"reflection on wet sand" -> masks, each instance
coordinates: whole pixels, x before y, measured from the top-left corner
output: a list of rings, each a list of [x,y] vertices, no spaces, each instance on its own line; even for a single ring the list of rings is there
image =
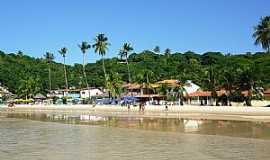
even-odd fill
[[[193,133],[202,134],[217,135],[221,135],[239,137],[253,138],[270,139],[270,122],[255,122],[239,121],[217,120],[196,120],[188,119],[166,118],[150,118],[122,117],[105,117],[85,114],[81,115],[61,114],[34,114],[26,113],[24,114],[7,114],[6,118],[18,118],[51,122],[58,122],[70,124],[98,125],[112,127],[129,128],[149,130],[166,131],[174,132]]]

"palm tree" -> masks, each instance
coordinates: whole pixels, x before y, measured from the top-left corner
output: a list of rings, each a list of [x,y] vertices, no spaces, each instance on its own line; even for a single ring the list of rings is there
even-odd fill
[[[173,89],[176,93],[177,95],[176,96],[179,100],[180,101],[180,105],[183,105],[184,97],[184,96],[188,94],[188,93],[184,86],[187,84],[180,82],[179,82],[178,86],[177,86]]]
[[[166,50],[165,48],[164,55],[168,57],[169,57],[171,53],[171,51],[168,47]]]
[[[63,58],[64,64],[63,62],[64,69],[65,83],[67,91],[68,89],[68,82],[66,68],[65,60],[67,52],[67,48],[65,47],[62,48],[58,51],[61,55]]]
[[[225,99],[223,99],[223,103],[228,105],[231,106],[231,102],[233,97],[233,91],[236,90],[236,84],[237,78],[239,74],[238,75],[239,70],[239,66],[235,64],[232,62],[231,61],[227,55],[225,58],[225,60],[220,66],[220,68],[216,69],[221,73],[217,73],[219,74],[219,78],[218,81],[221,87],[223,87],[226,91],[227,92],[226,95],[227,98]]]
[[[46,53],[44,56],[46,60],[46,61],[48,64],[48,70],[49,74],[48,72],[49,84],[49,88],[50,92],[52,89],[51,74],[51,63],[54,59],[54,57],[53,53],[47,52]]]
[[[258,25],[254,27],[255,32],[254,32],[253,36],[255,39],[255,45],[261,44],[262,48],[266,50],[269,54],[270,52],[270,16],[265,16],[267,17],[262,17]]]
[[[262,86],[258,86],[258,82],[259,82],[258,78],[258,74],[260,74],[260,70],[257,68],[255,64],[253,64],[249,66],[246,66],[240,70],[240,73],[237,81],[238,85],[240,91],[248,91],[248,93],[247,97],[245,97],[246,104],[247,106],[251,106],[251,102],[253,95],[254,90],[255,92],[256,87],[260,87]]]
[[[142,84],[141,93],[143,93],[143,88],[147,89],[146,90],[147,95],[152,88],[151,87],[151,82],[154,82],[156,79],[154,72],[148,69],[143,69],[138,73],[136,74],[135,81],[138,83]]]
[[[160,53],[160,48],[161,47],[157,46],[152,50],[156,53]]]
[[[123,81],[121,79],[120,75],[117,73],[113,73],[108,76],[107,77],[106,83],[106,87],[110,92],[114,98],[117,97],[119,97],[121,95],[122,91],[122,87]]]
[[[41,88],[40,87],[39,78],[34,78],[30,76],[26,77],[25,79],[21,79],[19,82],[19,86],[17,92],[19,96],[27,98],[25,99],[27,100],[29,98],[33,97],[33,95],[39,92]]]
[[[205,84],[207,89],[210,90],[211,93],[210,104],[213,105],[213,101],[215,101],[217,97],[217,90],[216,92],[217,84],[217,72],[211,64],[208,69],[205,72]]]
[[[87,87],[88,93],[89,91],[89,86],[85,70],[86,60],[86,54],[87,50],[91,48],[91,45],[84,41],[80,44],[82,45],[78,45],[81,50],[83,54],[83,76],[84,76]],[[89,94],[89,99],[90,97],[90,92]]]
[[[95,39],[94,38],[95,44],[93,46],[94,50],[95,48],[95,53],[97,53],[102,56],[103,70],[105,79],[105,83],[106,83],[107,75],[105,66],[104,57],[106,54],[107,49],[108,51],[108,46],[110,45],[108,41],[108,38],[104,35],[106,34],[101,34],[103,33],[99,34],[98,34]]]
[[[169,84],[163,83],[156,89],[156,90],[158,94],[159,94],[163,96],[163,100],[167,100],[168,96],[169,96],[169,92],[170,88],[168,85]]]
[[[23,55],[23,53],[20,49],[17,53],[18,56],[22,57]]]
[[[121,58],[124,57],[127,65],[128,73],[129,82],[133,81],[131,79],[129,64],[128,61],[128,55],[132,50],[133,52],[133,46],[132,48],[131,44],[127,43],[124,43],[124,44],[121,50],[120,50],[119,54]]]

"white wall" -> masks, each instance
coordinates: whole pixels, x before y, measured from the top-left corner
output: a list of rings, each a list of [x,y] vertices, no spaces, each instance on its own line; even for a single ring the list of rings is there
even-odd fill
[[[80,91],[80,94],[81,98],[87,98],[95,96],[99,96],[103,94],[103,92],[98,89],[91,89],[89,90],[84,90]],[[89,95],[90,92],[90,97]]]

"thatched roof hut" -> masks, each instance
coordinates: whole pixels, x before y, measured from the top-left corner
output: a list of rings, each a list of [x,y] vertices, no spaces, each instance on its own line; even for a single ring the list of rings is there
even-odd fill
[[[41,100],[45,100],[46,98],[43,94],[39,93],[37,94],[33,97],[33,98],[37,100],[37,99]]]

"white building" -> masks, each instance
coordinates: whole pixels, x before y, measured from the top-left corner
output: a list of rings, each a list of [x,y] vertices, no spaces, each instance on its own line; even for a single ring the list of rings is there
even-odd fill
[[[184,87],[188,95],[189,94],[193,93],[199,90],[201,88],[196,84],[191,81],[192,80],[187,80],[185,86]]]
[[[80,91],[80,97],[83,98],[87,98],[91,97],[100,96],[104,94],[100,89],[84,89]]]

